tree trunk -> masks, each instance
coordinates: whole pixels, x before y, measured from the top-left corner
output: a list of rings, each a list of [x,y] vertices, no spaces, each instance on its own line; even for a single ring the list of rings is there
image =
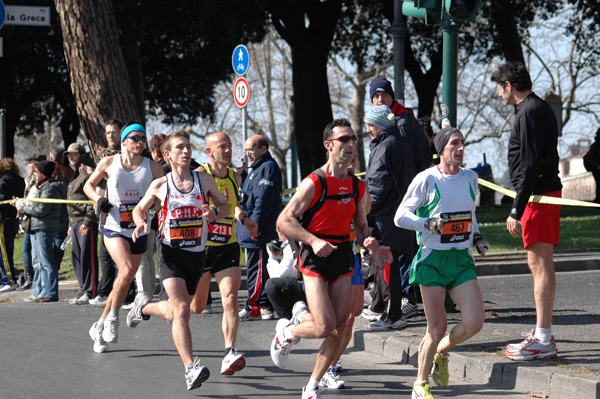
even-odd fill
[[[143,122],[143,115],[139,114],[134,93],[119,42],[118,31],[111,0],[86,1],[82,0],[55,0],[58,18],[60,22],[63,36],[65,56],[69,70],[72,90],[76,105],[80,123],[91,152],[95,156],[106,143],[104,136],[104,120],[117,117],[125,121],[136,120]]]
[[[301,176],[306,176],[325,162],[325,152],[322,139],[322,132],[326,125],[333,120],[327,74],[327,62],[335,27],[341,11],[341,0],[333,0],[323,2],[316,0],[270,0],[267,5],[274,25],[278,32],[291,48],[293,79],[295,132]]]
[[[405,43],[405,69],[409,72],[417,93],[418,99],[418,117],[429,116],[433,114],[434,101],[436,97],[437,89],[440,83],[442,77],[443,55],[441,51],[434,53],[430,58],[430,69],[425,73],[423,73],[419,64],[416,59],[410,44],[410,37],[408,34]]]
[[[355,171],[358,172],[366,171],[366,164],[364,154],[364,139],[365,135],[364,128],[364,120],[365,112],[364,101],[366,93],[366,84],[365,74],[359,72],[356,67],[357,76],[355,88],[351,105],[352,112],[350,112],[351,122],[354,127],[355,132],[358,138],[357,146],[358,156]]]
[[[508,0],[491,0],[490,12],[496,27],[497,36],[501,42],[505,57],[507,61],[517,61],[524,62],[524,57],[521,44],[522,44],[522,39],[519,33],[519,29],[517,26],[514,13],[514,9]]]

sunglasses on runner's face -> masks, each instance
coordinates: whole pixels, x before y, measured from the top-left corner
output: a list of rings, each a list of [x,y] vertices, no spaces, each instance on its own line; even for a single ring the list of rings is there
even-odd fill
[[[357,142],[357,136],[355,135],[343,135],[345,136],[341,136],[327,140],[328,141],[338,141],[342,143],[347,143],[351,141],[356,142]]]
[[[138,142],[146,142],[147,139],[146,136],[133,135],[131,136],[126,136],[126,138],[130,139],[137,143]]]

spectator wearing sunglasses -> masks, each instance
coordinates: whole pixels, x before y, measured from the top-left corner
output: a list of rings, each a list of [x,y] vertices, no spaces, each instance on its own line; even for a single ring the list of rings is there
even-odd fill
[[[401,134],[395,122],[395,116],[386,105],[379,105],[372,108],[365,116],[366,132],[371,135],[370,153],[366,175],[367,186],[372,199],[371,211],[381,235],[383,244],[390,247],[393,255],[387,288],[382,273],[375,273],[375,291],[371,296],[377,299],[371,306],[371,311],[382,315],[368,327],[373,330],[401,329],[407,325],[402,309],[403,288],[407,288],[407,295],[415,306],[411,311],[413,316],[416,309],[416,302],[413,289],[409,289],[408,283],[404,286],[401,276],[405,272],[407,282],[411,263],[416,249],[416,240],[414,232],[397,227],[394,223],[393,217],[415,174],[414,160],[409,144]],[[383,298],[388,295],[387,309]]]
[[[158,163],[143,156],[146,139],[146,129],[138,122],[131,122],[121,130],[121,154],[103,158],[84,186],[84,192],[97,206],[101,213],[101,230],[106,248],[117,266],[118,273],[104,310],[99,320],[93,324],[89,331],[90,336],[94,341],[93,350],[97,353],[108,352],[108,343],[118,343],[119,310],[125,301],[129,287],[139,267],[147,247],[147,238],[146,233],[135,242],[131,238],[135,225],[132,218],[132,211],[144,195],[153,180],[164,176],[162,168]],[[106,178],[106,196],[101,196],[96,191],[96,187]]]

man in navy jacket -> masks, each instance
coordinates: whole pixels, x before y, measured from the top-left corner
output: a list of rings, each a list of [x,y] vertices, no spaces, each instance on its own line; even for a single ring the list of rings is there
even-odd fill
[[[372,199],[371,212],[375,219],[382,236],[383,244],[390,247],[394,256],[394,260],[390,267],[389,290],[389,298],[387,310],[379,320],[369,326],[373,330],[396,329],[407,326],[403,316],[402,305],[403,295],[414,305],[417,301],[408,283],[408,277],[416,246],[415,236],[414,232],[397,227],[393,221],[394,214],[415,175],[414,159],[409,145],[402,135],[395,123],[394,115],[386,105],[379,105],[371,109],[365,116],[367,131],[371,136],[370,153],[366,176],[367,185]],[[406,276],[403,284],[402,273]]]
[[[241,247],[246,250],[246,259],[248,294],[248,299],[240,314],[240,321],[267,319],[274,319],[273,309],[264,289],[265,284],[269,277],[266,266],[268,259],[266,248],[267,243],[278,238],[276,230],[276,221],[282,207],[281,195],[282,191],[282,175],[279,167],[268,150],[268,142],[263,135],[253,135],[245,142],[244,149],[250,164],[248,175],[242,184],[240,192],[240,203],[245,214],[258,225],[259,234],[257,238],[250,237],[248,230],[241,228],[236,229],[236,237]]]

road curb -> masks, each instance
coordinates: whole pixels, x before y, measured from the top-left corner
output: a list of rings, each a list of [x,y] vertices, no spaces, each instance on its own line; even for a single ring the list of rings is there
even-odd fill
[[[516,362],[494,354],[475,351],[460,346],[455,348],[450,352],[449,373],[452,378],[465,380],[474,384],[483,384],[504,389],[509,389],[530,394],[542,395],[552,399],[600,398],[600,377],[589,373],[575,371],[560,367],[547,365],[537,362]],[[353,334],[354,349],[363,351],[387,358],[402,364],[409,364],[417,367],[418,350],[421,334],[405,330],[392,332],[372,332],[362,329],[356,329]]]

